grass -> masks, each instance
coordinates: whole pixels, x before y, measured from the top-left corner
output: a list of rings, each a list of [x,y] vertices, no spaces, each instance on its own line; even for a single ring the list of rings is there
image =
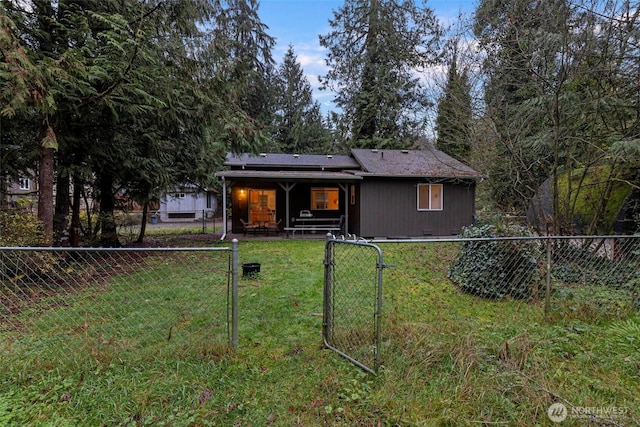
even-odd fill
[[[72,352],[55,351],[61,336],[43,333],[40,327],[23,330],[20,340],[0,346],[0,425],[97,425],[330,426],[553,425],[545,412],[554,401],[579,407],[616,407],[628,409],[623,418],[597,418],[594,425],[630,425],[640,423],[640,317],[637,312],[605,310],[593,315],[594,307],[575,304],[559,305],[550,323],[545,322],[541,305],[510,301],[485,301],[459,292],[446,277],[445,261],[453,256],[450,248],[422,248],[390,257],[386,262],[399,264],[398,268],[386,270],[383,365],[377,376],[366,374],[322,345],[323,241],[278,240],[240,242],[240,263],[259,262],[262,270],[256,277],[240,279],[240,349],[232,352],[202,327],[179,339],[138,346],[130,342],[105,343],[78,336]],[[198,292],[187,292],[185,305],[198,300]],[[563,425],[584,425],[586,419],[568,419]],[[186,283],[196,283],[193,272],[185,271]],[[74,304],[95,304],[99,302],[79,298]]]

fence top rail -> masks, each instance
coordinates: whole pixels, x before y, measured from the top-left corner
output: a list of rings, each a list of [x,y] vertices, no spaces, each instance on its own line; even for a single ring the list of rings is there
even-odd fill
[[[227,251],[231,251],[232,247],[183,247],[179,248],[163,247],[150,247],[146,248],[142,247],[130,248],[114,248],[92,247],[0,247],[0,252],[5,251],[35,251],[58,252],[194,252]]]
[[[373,239],[364,241],[374,244],[389,243],[433,243],[456,242],[508,241],[537,240],[541,241],[556,240],[585,240],[608,239],[627,239],[640,238],[638,233],[633,235],[584,235],[562,236],[523,236],[501,237],[464,238],[457,237],[455,238],[439,238],[417,239],[404,238],[392,239]]]

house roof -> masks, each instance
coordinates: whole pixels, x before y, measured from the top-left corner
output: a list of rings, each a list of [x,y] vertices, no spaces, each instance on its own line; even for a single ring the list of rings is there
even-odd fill
[[[299,154],[285,154],[263,153],[258,155],[248,154],[233,154],[229,153],[224,164],[234,169],[240,168],[259,169],[296,169],[294,170],[306,169],[325,170],[330,169],[335,170],[356,169],[360,169],[360,166],[352,157],[343,155],[321,155]]]
[[[480,174],[468,166],[441,151],[433,149],[417,150],[351,149],[351,156],[339,155],[282,154],[264,153],[258,155],[248,154],[228,154],[225,163],[231,169],[219,172],[215,176],[228,178],[317,180],[355,181],[367,176],[376,177],[397,177],[463,178],[472,179],[480,178]]]
[[[326,180],[335,182],[344,181],[355,181],[362,180],[362,177],[352,173],[335,171],[315,171],[309,170],[305,171],[283,170],[250,170],[230,170],[218,172],[216,176],[224,177],[226,179],[233,179],[237,178],[248,179],[275,180],[287,180],[291,179],[299,181],[304,180],[313,180],[311,181]]]
[[[352,154],[357,162],[361,165],[363,171],[357,174],[364,176],[397,177],[426,177],[449,178],[479,178],[480,174],[468,166],[441,151],[433,149],[415,150],[351,149]]]

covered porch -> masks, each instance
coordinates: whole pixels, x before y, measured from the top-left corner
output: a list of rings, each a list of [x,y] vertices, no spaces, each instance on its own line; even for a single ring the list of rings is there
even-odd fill
[[[225,220],[222,224],[229,224],[231,228],[223,230],[223,236],[228,233],[252,235],[273,235],[277,233],[323,235],[327,232],[347,234],[357,218],[358,197],[360,176],[342,172],[275,172],[240,170],[230,170],[218,173],[223,183],[223,205],[227,206],[226,198],[230,196],[231,218],[227,221],[228,210],[224,210]]]

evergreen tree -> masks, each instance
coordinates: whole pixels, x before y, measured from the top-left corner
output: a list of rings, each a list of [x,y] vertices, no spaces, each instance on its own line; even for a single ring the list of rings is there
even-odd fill
[[[431,9],[416,5],[413,0],[347,0],[330,21],[332,31],[320,37],[320,44],[328,50],[327,64],[331,69],[321,79],[323,86],[337,92],[336,103],[341,109],[349,126],[351,144],[363,147],[409,147],[415,145],[425,125],[424,115],[426,108],[431,105],[425,90],[415,72],[435,63],[441,29]]]
[[[230,92],[234,95],[234,100],[248,116],[257,121],[260,127],[265,128],[271,123],[273,111],[272,104],[272,81],[274,70],[274,61],[272,57],[272,50],[275,43],[274,38],[267,33],[268,27],[261,21],[258,13],[259,5],[258,0],[216,0],[218,12],[214,17],[214,38],[219,49],[227,55],[227,60],[219,65],[219,76],[232,86]]]
[[[544,123],[531,107],[527,110],[522,108],[524,104],[536,96],[536,87],[530,67],[535,51],[527,37],[545,24],[544,9],[549,7],[548,2],[542,3],[529,0],[481,0],[476,12],[474,24],[474,33],[480,42],[480,46],[486,54],[483,70],[487,76],[484,91],[487,116],[491,118],[495,131],[495,159],[489,171],[489,183],[493,200],[505,211],[522,213],[538,186],[546,179],[548,166],[552,161],[552,152],[547,148],[543,149],[539,146],[527,146],[526,141],[532,141],[532,137],[545,127]]]
[[[253,150],[262,139],[255,123],[243,110],[222,70],[228,70],[231,56],[231,41],[202,33],[201,28],[213,29],[210,18],[221,14],[218,3],[173,1],[143,2],[132,0],[117,2],[87,1],[83,3],[63,1],[38,1],[23,9],[25,2],[7,3],[5,22],[14,22],[15,48],[3,57],[2,76],[7,82],[42,101],[44,106],[28,100],[11,105],[2,114],[38,112],[45,117],[33,124],[32,131],[44,134],[41,146],[52,151],[48,158],[53,159],[53,142],[58,144],[57,169],[59,193],[64,194],[64,186],[73,181],[78,189],[85,184],[94,185],[100,206],[101,245],[118,245],[113,214],[116,192],[123,188],[143,203],[170,183],[195,182],[206,185],[227,150]],[[60,199],[59,213],[64,216],[68,210],[68,197]],[[34,73],[24,74],[23,68],[26,63],[33,64]],[[53,183],[53,175],[40,173],[41,178]],[[41,202],[42,207],[51,209],[51,202]],[[76,202],[72,218],[79,218]],[[80,197],[74,193],[73,201]]]
[[[466,160],[471,149],[471,141],[472,111],[470,90],[467,71],[459,72],[457,66],[457,53],[455,50],[449,68],[446,86],[443,95],[438,104],[438,115],[436,119],[437,133],[436,148],[462,161]]]
[[[582,225],[587,233],[606,229],[607,225],[602,223],[608,200],[618,180],[625,180],[636,174],[628,169],[638,168],[623,153],[631,153],[626,149],[637,143],[639,132],[636,103],[638,90],[637,32],[640,9],[628,2],[568,2],[564,0],[541,2],[519,0],[509,1],[486,0],[481,3],[476,16],[476,33],[485,48],[487,59],[484,65],[488,76],[485,92],[487,103],[487,115],[493,122],[498,136],[496,140],[496,159],[490,173],[490,181],[495,199],[506,201],[504,208],[514,208],[522,212],[542,182],[550,177],[553,200],[552,215],[547,218],[555,233],[571,232],[582,187],[588,182],[587,176],[608,171],[599,184],[603,190],[600,198],[591,202],[593,213],[591,223]]]
[[[288,153],[318,153],[324,150],[328,138],[328,134],[322,121],[319,104],[313,98],[311,86],[306,78],[294,52],[293,46],[289,46],[275,77],[274,83],[275,97],[275,107],[274,128],[272,134],[281,151]]]

